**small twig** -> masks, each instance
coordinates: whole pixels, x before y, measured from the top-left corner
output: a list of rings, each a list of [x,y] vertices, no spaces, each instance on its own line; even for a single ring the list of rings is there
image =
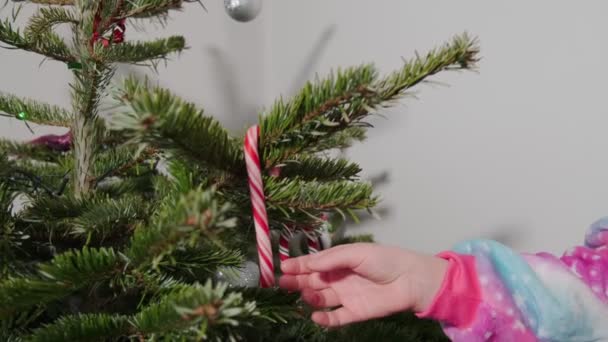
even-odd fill
[[[92,179],[91,182],[92,186],[95,187],[103,180],[114,175],[123,173],[134,166],[141,163],[145,160],[154,155],[159,151],[153,148],[148,148],[142,152],[142,155],[136,159],[128,162],[116,168],[108,170],[103,174],[97,178]],[[159,160],[155,160],[154,169],[158,164]]]
[[[69,175],[71,171],[72,170],[69,170],[64,174],[62,182],[57,192],[56,193],[57,196],[61,196],[67,187],[70,177]]]

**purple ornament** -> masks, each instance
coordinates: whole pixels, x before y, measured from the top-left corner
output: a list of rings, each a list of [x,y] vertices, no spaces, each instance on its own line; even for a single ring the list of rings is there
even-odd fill
[[[67,151],[71,149],[72,143],[72,136],[71,131],[69,131],[62,135],[57,135],[51,134],[42,136],[31,141],[30,140],[30,144],[37,145],[43,145],[53,150],[60,151]]]

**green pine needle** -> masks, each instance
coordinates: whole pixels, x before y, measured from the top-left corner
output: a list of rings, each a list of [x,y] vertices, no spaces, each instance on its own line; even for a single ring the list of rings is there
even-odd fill
[[[318,145],[345,129],[353,127],[364,128],[370,126],[364,119],[383,108],[394,104],[395,100],[405,95],[409,89],[441,71],[469,69],[474,68],[477,58],[478,49],[475,40],[465,34],[454,38],[440,49],[431,51],[424,56],[406,62],[402,68],[391,73],[383,79],[379,79],[376,70],[369,65],[338,71],[315,83],[309,83],[291,101],[278,100],[261,122],[266,167],[282,163],[297,154],[319,150]]]
[[[186,48],[184,38],[180,36],[175,36],[164,39],[160,39],[149,42],[124,42],[120,44],[112,45],[111,48],[104,50],[103,57],[106,60],[111,63],[139,63],[152,60],[161,59],[166,59],[169,54],[180,52]]]
[[[265,180],[266,195],[269,207],[284,207],[297,209],[305,211],[307,210],[364,209],[374,207],[378,200],[372,196],[372,188],[370,183],[355,183],[347,181],[320,182],[312,181],[308,182],[300,180],[292,180],[286,179],[278,180],[268,177]]]
[[[184,0],[135,0],[127,2],[122,14],[121,17],[126,18],[145,18],[157,16],[165,16],[169,10],[179,10],[182,6]],[[185,2],[192,2],[188,0]]]
[[[357,178],[361,170],[358,164],[349,161],[345,159],[332,159],[315,157],[310,155],[302,155],[286,161],[280,169],[280,176],[288,178],[299,178],[305,180],[332,181],[339,180],[353,180]]]
[[[67,23],[76,24],[78,23],[76,16],[70,8],[50,7],[48,8],[40,8],[36,14],[30,18],[29,22],[24,32],[26,38],[30,41],[34,41],[39,39],[52,30],[55,25]]]
[[[227,284],[220,284],[215,286],[209,281],[202,285],[193,285],[181,288],[177,291],[168,294],[158,302],[143,309],[134,317],[132,321],[137,330],[153,338],[157,334],[169,331],[180,331],[191,340],[199,340],[211,338],[227,338],[234,337],[233,329],[241,325],[250,325],[252,318],[258,315],[254,302],[244,301],[241,294],[227,291]]]
[[[104,341],[129,334],[131,328],[128,320],[126,316],[101,313],[97,314],[82,314],[70,316],[64,316],[53,322],[35,330],[33,334],[23,340],[30,342],[60,342],[71,341],[75,342],[80,341]]]
[[[40,305],[62,298],[75,291],[107,278],[121,271],[122,260],[112,249],[91,249],[85,248],[78,251],[70,251],[56,256],[50,263],[43,264],[39,266],[40,277],[13,278],[0,282],[0,318],[6,317],[16,311],[26,309],[36,305]]]
[[[27,113],[27,121],[43,125],[60,126],[66,127],[70,125],[70,121],[72,117],[69,112],[56,106],[36,102],[32,100],[19,98],[13,95],[0,93],[0,111],[15,116],[22,112]]]
[[[50,31],[43,33],[31,38],[23,35],[17,30],[13,29],[11,22],[7,19],[3,20],[0,20],[0,41],[16,48],[37,53],[58,61],[68,62],[76,60],[63,40],[56,34]]]
[[[129,111],[113,118],[113,128],[122,130],[124,134],[135,142],[153,143],[157,148],[168,149],[180,156],[184,157],[207,166],[230,171],[239,170],[245,170],[240,147],[228,134],[218,121],[210,117],[204,116],[203,111],[171,94],[168,90],[157,87],[150,87],[133,79],[128,79],[124,85],[124,92],[119,95],[119,100],[125,105],[129,106]]]

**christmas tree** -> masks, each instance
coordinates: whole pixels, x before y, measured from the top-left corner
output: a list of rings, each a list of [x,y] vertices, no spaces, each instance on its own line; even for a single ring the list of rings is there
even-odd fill
[[[135,78],[112,82],[117,63],[155,63],[185,49],[184,38],[177,36],[139,42],[124,39],[129,19],[161,18],[187,4],[182,0],[30,0],[42,6],[21,31],[11,18],[0,21],[0,41],[10,47],[30,51],[69,68],[73,74],[70,110],[0,92],[0,114],[25,122],[70,128],[66,135],[41,137],[26,144],[0,139],[0,341],[127,341],[230,340],[267,341],[384,340],[429,341],[446,339],[435,322],[421,321],[406,313],[326,332],[308,320],[309,309],[294,295],[275,288],[272,266],[299,247],[310,252],[329,246],[318,241],[323,229],[334,230],[340,217],[357,217],[359,210],[371,210],[378,201],[369,183],[359,179],[360,168],[356,163],[332,156],[332,151],[343,149],[365,138],[369,117],[391,105],[429,77],[443,71],[474,68],[478,51],[474,40],[465,35],[457,36],[439,48],[404,62],[403,67],[384,76],[368,64],[338,70],[324,78],[308,84],[291,99],[279,100],[259,115],[259,125],[240,136],[231,135],[210,115],[165,89]],[[71,37],[62,37],[53,30],[60,23],[71,27]],[[331,244],[349,243],[370,237],[335,237]],[[303,246],[288,240],[298,232],[304,232]],[[112,102],[114,106],[100,106],[101,100]]]

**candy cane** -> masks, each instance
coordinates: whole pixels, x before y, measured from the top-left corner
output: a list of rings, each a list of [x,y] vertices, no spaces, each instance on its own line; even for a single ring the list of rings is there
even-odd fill
[[[265,206],[265,197],[263,191],[263,184],[261,170],[261,164],[258,149],[259,132],[260,132],[259,126],[255,125],[248,129],[244,144],[245,156],[253,213],[254,222],[256,233],[257,246],[260,268],[260,287],[270,287],[274,285],[274,269],[270,233],[267,214]],[[282,262],[289,258],[289,242],[295,234],[292,228],[286,226],[281,231],[279,239],[279,257]],[[311,227],[303,230],[307,239],[308,251],[310,254],[319,252],[320,248],[319,238]],[[275,167],[270,170],[270,175],[277,178],[280,174],[280,168]]]
[[[281,261],[283,261],[289,258],[290,257],[289,250],[289,242],[294,235],[294,233],[292,229],[287,227],[284,227],[281,231],[279,239],[279,256]]]
[[[259,126],[255,125],[248,129],[244,144],[245,158],[247,170],[255,229],[260,269],[260,287],[265,288],[275,286],[273,259],[269,226],[265,204],[265,197],[263,191],[263,185],[261,173],[261,166],[258,151]]]
[[[304,233],[307,239],[308,249],[308,253],[311,254],[318,253],[320,249],[319,239],[317,235],[314,230],[315,229],[309,228],[308,229],[304,229]]]

